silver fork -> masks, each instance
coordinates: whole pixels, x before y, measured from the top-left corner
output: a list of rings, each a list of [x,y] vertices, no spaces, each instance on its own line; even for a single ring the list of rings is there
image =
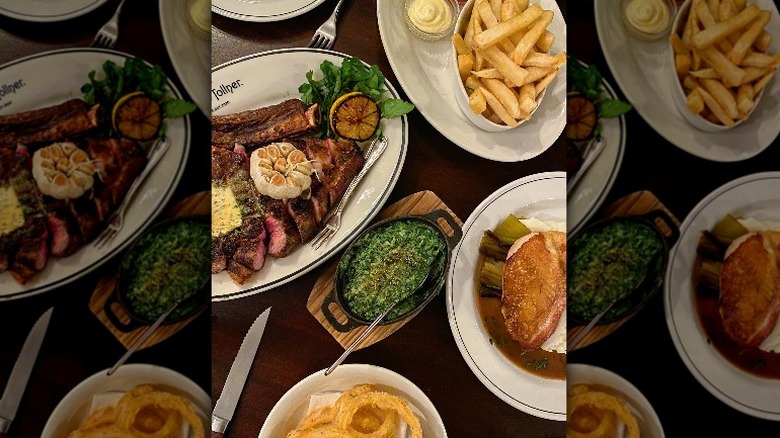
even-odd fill
[[[97,237],[93,243],[94,248],[100,249],[110,242],[118,233],[123,225],[123,220],[126,209],[137,190],[148,175],[155,166],[165,154],[169,146],[170,142],[166,137],[159,137],[151,147],[148,153],[148,161],[145,167],[141,173],[134,181],[128,190],[121,204],[109,219],[108,227]]]
[[[120,13],[125,0],[121,0],[114,14],[109,21],[108,21],[101,27],[91,44],[91,47],[111,48],[115,45],[119,32],[118,25]]]
[[[308,47],[324,49],[330,49],[333,45],[336,38],[336,24],[338,19],[338,15],[345,0],[339,0],[331,16],[319,27],[310,41]]]
[[[388,141],[384,135],[380,138],[375,139],[367,152],[368,157],[362,169],[353,179],[347,188],[338,205],[325,220],[325,226],[320,232],[310,243],[313,248],[318,249],[332,237],[340,227],[341,221],[341,216],[349,198],[358,184],[372,166],[382,154],[386,148]],[[376,143],[378,139],[380,143]]]

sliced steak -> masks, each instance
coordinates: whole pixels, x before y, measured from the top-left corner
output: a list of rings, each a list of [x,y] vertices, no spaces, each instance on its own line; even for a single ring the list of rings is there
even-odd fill
[[[269,235],[268,254],[274,257],[279,258],[286,257],[295,247],[301,243],[301,237],[295,222],[290,215],[284,202],[261,194],[261,203],[263,207],[263,216],[264,224]]]
[[[235,282],[241,284],[264,265],[267,251],[266,241],[267,235],[261,210],[260,198],[249,175],[247,154],[242,146],[238,145],[232,150],[212,146],[212,184],[214,188],[229,188],[241,211],[241,226],[223,235],[212,238],[212,273],[217,273],[225,269]]]
[[[307,241],[313,237],[319,229],[319,222],[316,218],[314,207],[312,201],[301,197],[297,197],[286,201],[287,210],[296,225],[300,237],[303,242]]]
[[[43,205],[42,196],[31,174],[31,158],[29,152],[25,146],[18,146],[14,152],[4,150],[0,164],[4,168],[0,173],[6,176],[5,187],[10,187],[13,191],[23,210],[24,222],[21,226],[5,234],[0,237],[0,246],[3,250],[2,264],[11,272],[16,281],[22,284],[26,283],[38,272],[44,269],[48,260],[48,241],[49,235]]]
[[[308,108],[305,103],[299,99],[289,99],[278,104],[231,114],[212,116],[212,144],[229,149],[236,143],[252,147],[289,137],[300,135],[315,130],[320,125],[320,112],[318,103]]]
[[[98,115],[99,105],[90,106],[82,99],[71,99],[60,104],[52,106],[24,112],[0,116],[0,144],[10,145],[57,141],[84,133],[98,126]]]

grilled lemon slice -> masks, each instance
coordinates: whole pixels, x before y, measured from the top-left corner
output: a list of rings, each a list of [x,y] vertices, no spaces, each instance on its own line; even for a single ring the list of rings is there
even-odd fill
[[[134,140],[150,140],[156,136],[162,124],[162,112],[159,103],[142,92],[138,91],[124,96],[117,101],[112,111],[112,121],[113,129],[121,135],[126,138]]]
[[[331,107],[329,116],[332,131],[342,138],[358,141],[364,141],[372,137],[378,128],[381,116],[379,110],[378,104],[369,96],[360,92],[351,92],[340,97],[335,101]]]
[[[566,137],[571,140],[578,141],[588,139],[593,133],[598,121],[598,117],[596,108],[592,101],[581,95],[577,94],[567,96],[567,114]]]

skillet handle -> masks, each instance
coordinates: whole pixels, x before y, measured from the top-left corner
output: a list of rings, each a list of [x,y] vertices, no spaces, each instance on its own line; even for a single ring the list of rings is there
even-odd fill
[[[656,209],[642,215],[645,218],[654,223],[656,219],[660,219],[670,229],[670,236],[663,235],[670,249],[676,243],[680,236],[680,232],[678,227],[674,221],[664,210]]]
[[[334,329],[341,333],[347,333],[362,325],[355,322],[348,317],[346,323],[340,323],[330,309],[330,305],[333,304],[339,305],[335,299],[335,289],[327,294],[321,306],[321,310],[326,319]]]
[[[122,305],[116,297],[116,291],[112,292],[104,303],[104,313],[113,325],[120,331],[124,333],[128,333],[141,326],[141,325],[131,318],[129,323],[123,323],[112,309],[112,304],[116,303]]]
[[[444,219],[453,230],[453,235],[448,237],[446,233],[443,233],[448,244],[450,252],[452,251],[462,238],[462,230],[450,213],[442,209],[437,209],[421,216],[432,221],[438,225],[438,219]]]

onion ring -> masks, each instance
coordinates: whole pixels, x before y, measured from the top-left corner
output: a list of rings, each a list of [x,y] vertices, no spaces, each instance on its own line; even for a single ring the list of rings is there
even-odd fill
[[[589,388],[584,390],[575,386],[571,388],[568,398],[567,417],[571,419],[577,410],[587,406],[596,408],[596,412],[601,411],[607,414],[611,413],[619,418],[626,425],[629,438],[639,438],[639,426],[636,418],[627,407],[625,401],[613,395]],[[614,421],[608,421],[607,416],[602,416],[596,428],[589,431],[579,431],[567,426],[567,436],[573,438],[593,438],[614,436],[618,425]]]

